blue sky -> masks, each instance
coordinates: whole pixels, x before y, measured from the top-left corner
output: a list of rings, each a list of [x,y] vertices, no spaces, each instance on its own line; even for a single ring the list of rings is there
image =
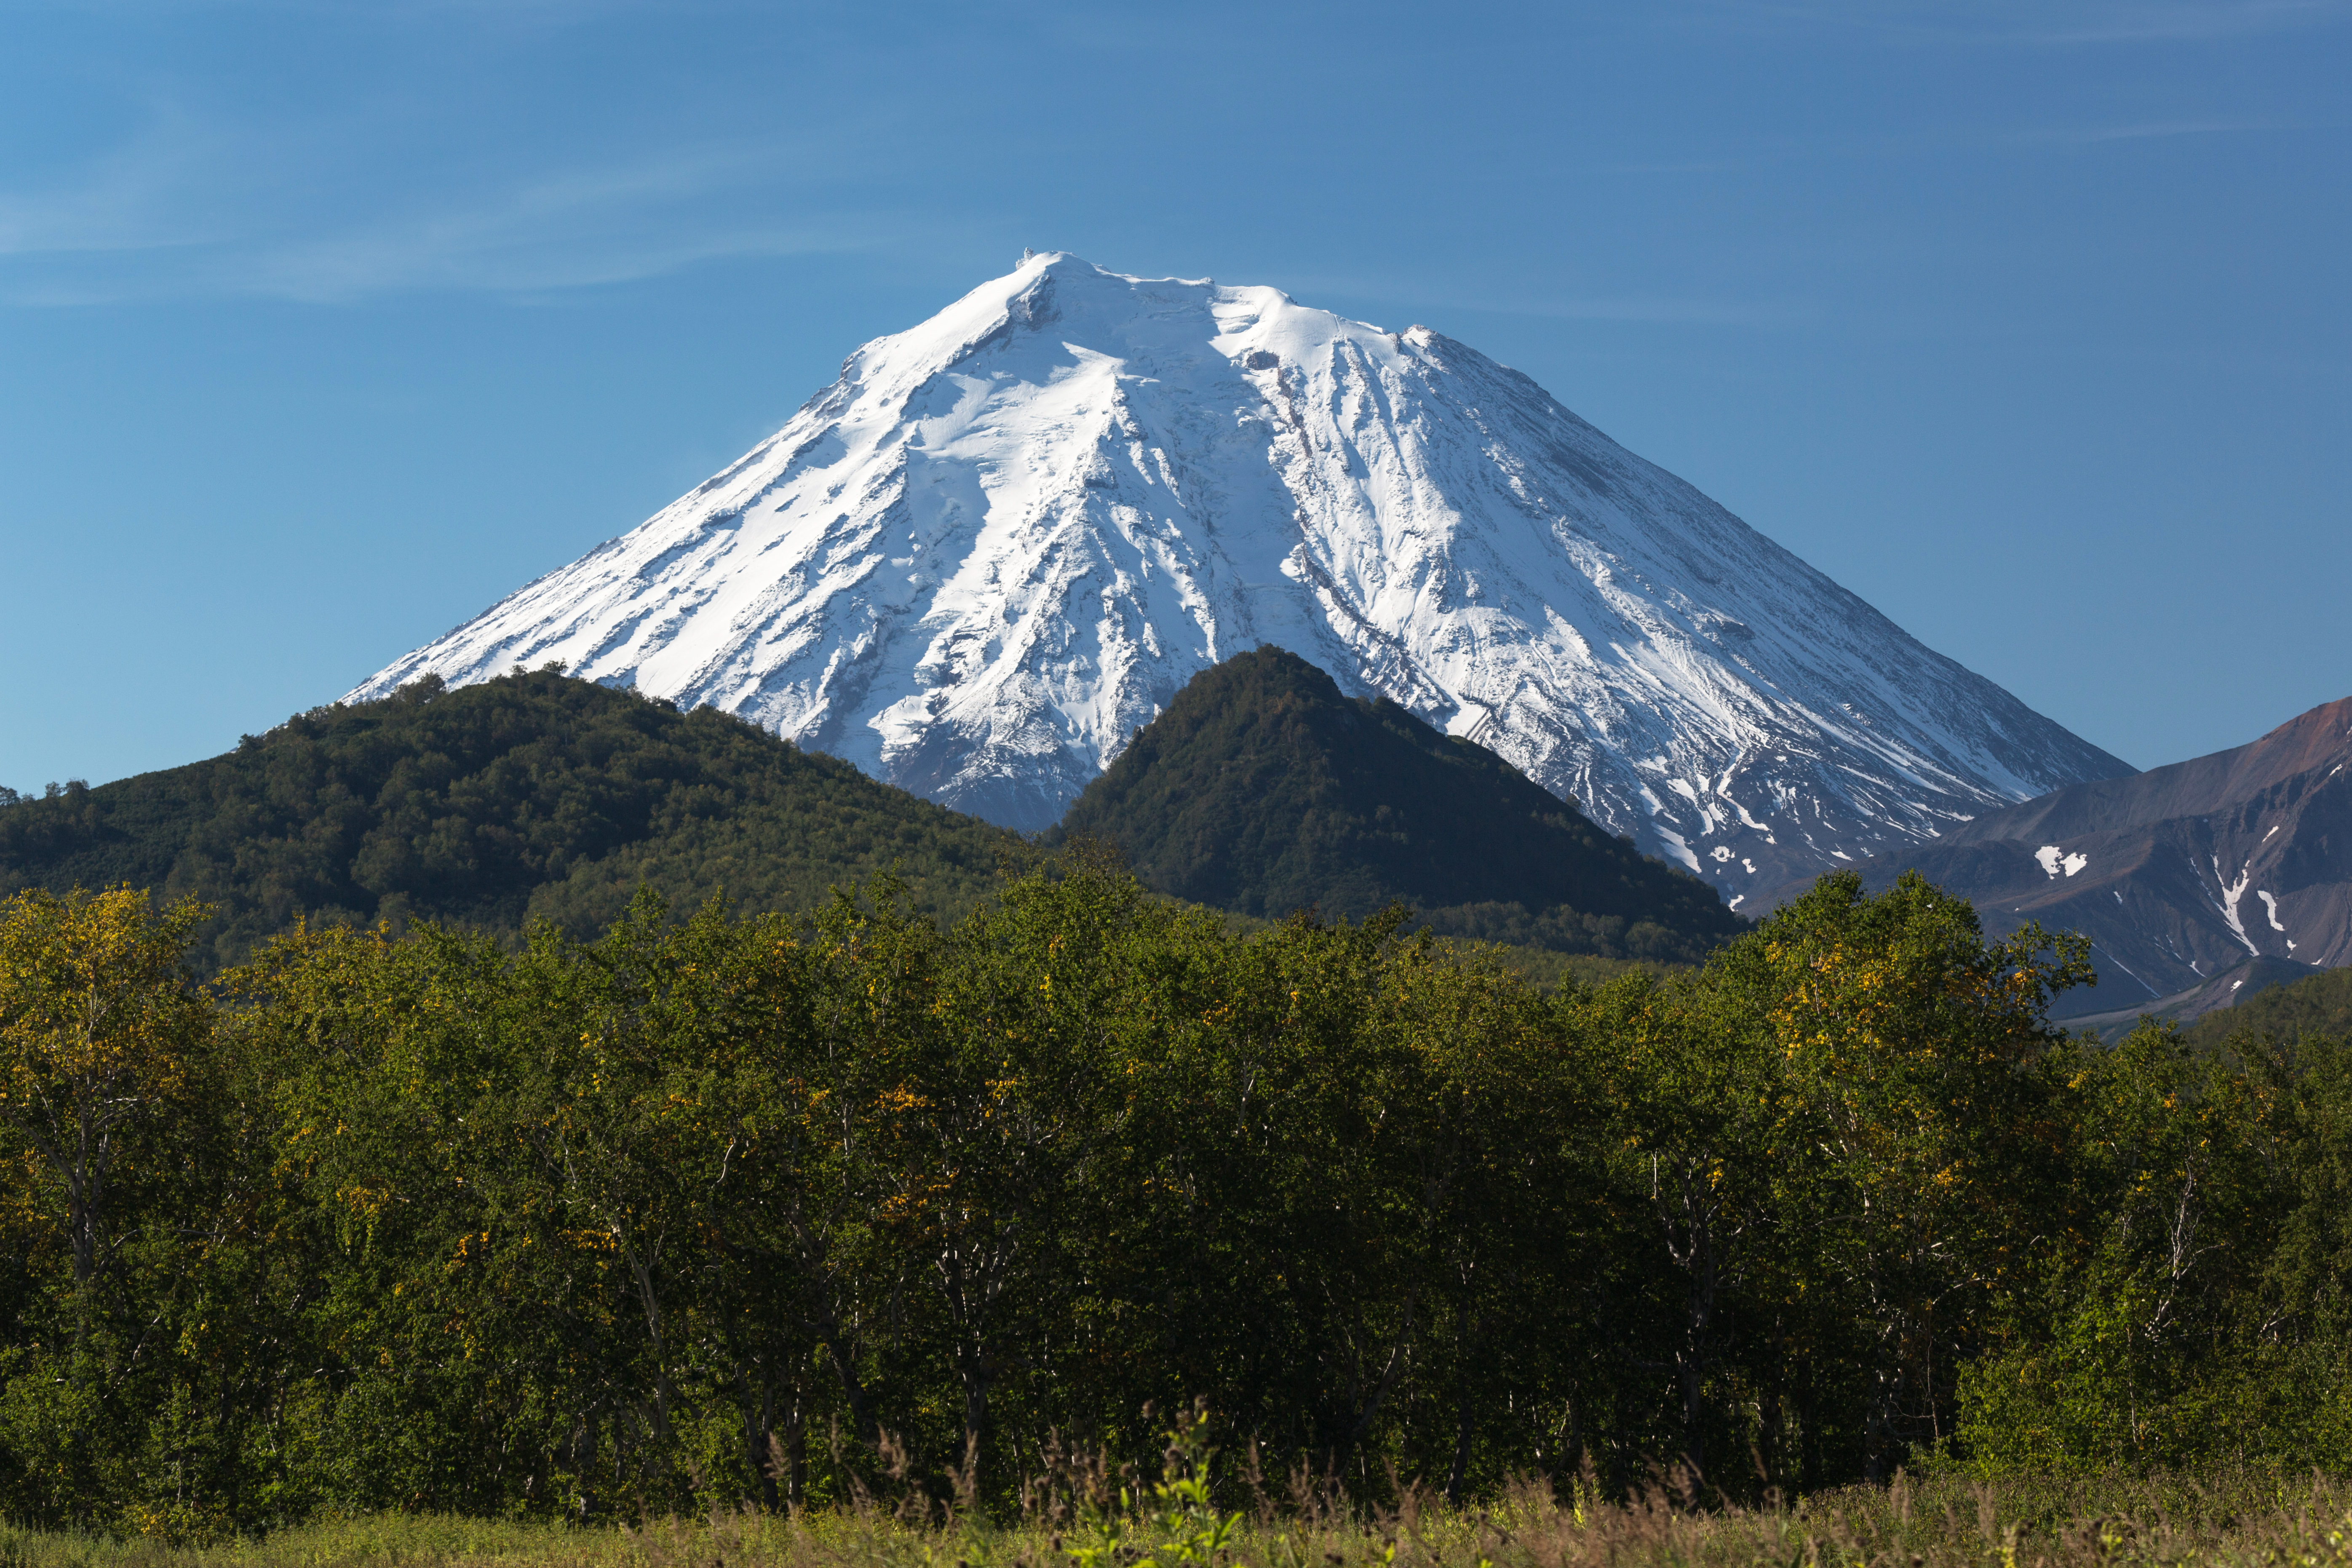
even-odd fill
[[[314,0],[314,4],[0,0],[0,784],[107,779],[205,756],[319,701],[658,508],[781,423],[864,339],[909,325],[1033,247],[1069,249],[1116,269],[1261,284],[1392,328],[1421,321],[1517,365],[1633,449],[1682,474],[1940,648],[2138,766],[2225,748],[2352,689],[2352,381],[2351,0],[1664,1],[1602,5],[742,5],[691,0]]]

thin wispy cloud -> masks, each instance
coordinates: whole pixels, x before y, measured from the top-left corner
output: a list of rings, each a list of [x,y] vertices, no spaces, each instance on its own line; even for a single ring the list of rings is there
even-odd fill
[[[137,0],[34,0],[48,22],[15,60],[0,60],[0,302],[27,305],[227,295],[334,302],[410,289],[527,292],[629,282],[716,260],[840,252],[921,233],[915,198],[893,174],[919,163],[921,115],[889,78],[852,97],[835,73],[760,83],[761,91],[712,91],[713,73],[676,45],[678,20],[744,8],[694,0],[659,8],[644,0],[198,0],[184,7]],[[20,105],[40,101],[36,86],[71,111],[41,118],[38,135],[8,135],[6,96],[14,79]],[[143,52],[97,50],[126,16]],[[42,68],[42,49],[79,74],[69,86]]]
[[[2089,144],[2289,131],[2300,128],[2280,120],[2214,118],[2139,121],[2102,125],[2058,126],[2020,130],[1999,139],[2022,144]]]
[[[814,255],[870,248],[895,237],[892,224],[830,215],[803,222],[749,223],[732,227],[705,226],[668,234],[625,230],[583,234],[501,213],[449,215],[263,250],[221,268],[221,287],[228,290],[312,302],[338,303],[385,293],[435,289],[524,294],[638,281],[718,260]]]
[[[2314,125],[2273,116],[2210,116],[2025,126],[1961,125],[1941,130],[1867,136],[1784,137],[1748,145],[1742,157],[1606,164],[1596,173],[1640,178],[1750,174],[1768,166],[1824,162],[1889,163],[1965,151],[2097,146],[2107,144],[2309,131]]]
[[[1441,301],[1449,308],[1521,315],[1541,319],[1584,321],[1784,330],[1818,317],[1816,308],[1794,301],[1748,300],[1634,293],[1619,295],[1507,295],[1482,300],[1461,299]]]
[[[1542,320],[1779,330],[1817,318],[1818,309],[1806,301],[1625,291],[1550,290],[1510,284],[1465,294],[1456,283],[1324,273],[1290,276],[1288,285],[1327,301],[1336,296],[1375,307],[1392,306],[1400,310],[1517,316]],[[1402,321],[1385,324],[1402,328]]]
[[[386,139],[379,127],[307,126],[307,140],[278,129],[205,123],[177,114],[162,118],[121,146],[30,188],[0,189],[0,300],[21,305],[61,305],[195,295],[266,297],[326,303],[416,289],[523,292],[631,282],[715,260],[841,252],[903,237],[920,222],[858,192],[855,177],[877,139],[856,134],[679,146],[613,159],[497,174],[446,171],[402,187],[370,145]]]
[[[2003,29],[1999,36],[2018,42],[2054,45],[2210,40],[2304,29],[2343,22],[2348,8],[2338,0],[2217,0],[2213,3],[2104,5],[2084,8],[2088,15],[2071,15],[2065,6],[2045,11],[2036,19],[2029,16]]]
[[[1200,108],[1200,70],[1164,62],[1170,24],[1053,0],[1017,24],[868,30],[851,47],[819,38],[848,8],[816,5],[759,50],[688,47],[649,0],[44,0],[47,10],[157,17],[136,70],[97,46],[121,29],[87,26],[55,51],[118,98],[89,110],[28,54],[0,65],[0,148],[11,81],[48,89],[79,123],[61,136],[41,122],[44,164],[0,153],[0,300],[51,303],[204,294],[342,301],[402,289],[523,292],[629,282],[712,261],[910,246],[1039,211],[1123,211],[1140,223],[1165,199],[1222,201],[1211,166],[1251,170],[1287,131],[1338,176],[1305,180],[1307,200],[1366,169],[1512,210],[1536,189],[1562,195],[1591,175],[1594,212],[1717,199],[1748,177],[1809,165],[1893,163],[1981,150],[2132,144],[2296,129],[2294,103],[2220,100],[2207,90],[1922,94],[1915,104],[1785,116],[1619,113],[1579,127],[1572,98],[1538,104],[1527,134],[1486,139],[1475,157],[1423,167],[1423,142],[1390,137],[1356,85],[1330,114],[1281,118],[1286,94],[1249,87],[1245,115]],[[2352,16],[2352,0],[1683,0],[1677,26],[1736,37],[1760,32],[2000,45],[2289,33]],[[1625,288],[1460,303],[1558,319],[1772,327],[1807,319],[1810,307],[1715,297],[1629,268]],[[758,10],[724,0],[684,0],[731,42]],[[188,9],[262,14],[244,32],[165,25]],[[1530,150],[1576,146],[1580,163]],[[1448,113],[1489,107],[1471,90]],[[369,25],[309,26],[321,14]],[[188,64],[192,37],[213,53]],[[1666,37],[1643,22],[1643,48]]]
[[[1932,0],[1720,0],[1703,8],[1711,21],[1766,31],[1795,26],[1827,27],[1897,45],[1971,43],[2015,47],[2055,47],[2210,41],[2341,25],[2352,16],[2347,0],[1979,0],[1969,3]]]
[[[773,149],[692,148],[614,165],[555,171],[504,189],[365,219],[311,237],[257,247],[220,285],[313,301],[339,301],[380,292],[424,289],[528,291],[630,282],[717,259],[814,254],[855,249],[875,243],[898,225],[827,200],[824,193],[795,188],[787,155]]]
[[[151,250],[203,243],[222,237],[221,226],[184,208],[188,192],[236,160],[225,157],[219,139],[193,119],[163,106],[150,114],[148,124],[132,138],[79,165],[0,193],[0,258],[68,253],[97,253]]]

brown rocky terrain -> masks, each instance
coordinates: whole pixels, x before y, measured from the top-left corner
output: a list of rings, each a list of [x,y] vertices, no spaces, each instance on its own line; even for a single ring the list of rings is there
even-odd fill
[[[2325,967],[2352,964],[2352,697],[2312,710],[2247,745],[2134,775],[2075,784],[1958,825],[1919,850],[1864,863],[1864,879],[1876,889],[1914,867],[1937,884],[1975,902],[1990,931],[2005,932],[2030,921],[2088,933],[2095,944],[2101,985],[2061,999],[2061,1014],[2105,1013],[2179,997],[2258,957]],[[1810,879],[1781,884],[1758,901],[1767,908],[1810,886]]]

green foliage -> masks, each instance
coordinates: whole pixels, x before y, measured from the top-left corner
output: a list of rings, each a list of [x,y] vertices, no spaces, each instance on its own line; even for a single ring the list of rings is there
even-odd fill
[[[2352,1249],[2352,1057],[2327,1040],[2200,1055],[2157,1030],[2104,1054],[2047,1026],[2049,996],[2084,975],[2082,944],[2028,931],[1988,942],[1969,907],[1911,878],[1880,897],[1835,876],[1690,970],[1535,990],[1492,954],[1402,931],[1402,913],[1255,929],[1160,898],[1099,853],[1037,861],[950,927],[920,915],[889,876],[797,915],[674,914],[647,890],[600,937],[305,924],[200,990],[166,962],[203,913],[152,910],[140,894],[19,898],[0,919],[10,1095],[88,1081],[87,1113],[9,1113],[0,1194],[0,1513],[23,1521],[193,1539],[376,1510],[583,1521],[866,1506],[891,1490],[916,1514],[1003,1518],[1037,1479],[1091,1465],[1069,1539],[1109,1560],[1213,1561],[1234,1547],[1236,1486],[1272,1472],[1317,1510],[1503,1499],[1528,1471],[1584,1476],[1578,1506],[1641,1496],[1666,1464],[1709,1500],[1814,1494],[1912,1465],[2084,1475],[2230,1457],[2274,1468],[2352,1461],[2345,1282]],[[40,1128],[111,1115],[108,1196],[88,1221]],[[1210,1475],[1197,1394],[1248,1464]],[[65,996],[134,998],[79,1035]],[[1151,1409],[1192,1409],[1171,1443]]]
[[[1389,700],[1347,700],[1328,675],[1294,655],[1266,646],[1201,672],[1073,805],[1055,833],[1113,841],[1149,885],[1182,900],[1274,919],[1310,907],[1328,917],[1364,919],[1399,901],[1417,908],[1420,924],[1444,935],[1524,947],[1657,962],[1692,962],[1746,926],[1706,884],[1635,852],[1481,746],[1440,733]]]
[[[2169,1026],[2148,1025],[2078,1069],[2077,1227],[2038,1248],[2042,1277],[2020,1293],[2009,1344],[1970,1370],[1962,1391],[1960,1440],[1978,1465],[2074,1471],[2181,1464],[2218,1452],[2292,1467],[2341,1463],[2352,1450],[2352,1334],[2345,1291],[2352,1278],[2352,1050],[2319,1036],[2287,1052],[2241,1036],[2238,1058],[2193,1048]]]
[[[1244,1522],[1242,1514],[1221,1510],[1213,1495],[1208,1411],[1203,1401],[1171,1432],[1160,1479],[1119,1487],[1115,1503],[1104,1499],[1089,1506],[1064,1547],[1073,1568],[1176,1568],[1180,1565],[1221,1565],[1226,1563]]]
[[[425,919],[517,938],[528,920],[544,920],[583,938],[612,923],[642,885],[688,909],[719,892],[747,910],[803,907],[897,864],[917,910],[951,919],[986,896],[1012,836],[866,779],[847,763],[799,750],[711,708],[689,712],[546,669],[446,690],[430,676],[382,702],[313,710],[216,759],[92,788],[80,784],[0,812],[0,891],[127,884],[204,899],[216,908],[193,958],[208,973],[302,920],[361,924]]]
[[[2066,1184],[2042,1142],[2063,1109],[2070,1042],[2042,1020],[2047,996],[2086,973],[2079,940],[2052,943],[2031,928],[2001,943],[1985,943],[1971,909],[1911,877],[1874,899],[1852,873],[1832,876],[1716,955],[1703,971],[1665,985],[1633,979],[1607,986],[1586,1004],[1586,1031],[1613,1076],[1625,1131],[1612,1161],[1617,1189],[1646,1208],[1647,1257],[1663,1290],[1649,1310],[1674,1331],[1655,1354],[1675,1396],[1682,1456],[1699,1474],[1718,1475],[1725,1454],[1752,1453],[1773,1484],[1805,1490],[1846,1475],[1884,1479],[1913,1445],[1931,1444],[1949,1429],[1954,1373],[1973,1351],[1984,1309]]]
[[[2337,968],[2265,989],[2233,1006],[2205,1015],[2184,1031],[2188,1041],[2200,1047],[2219,1047],[2239,1034],[2266,1035],[2280,1042],[2290,1042],[2305,1034],[2352,1037],[2352,968]]]
[[[148,1481],[205,1414],[143,1377],[182,1311],[197,1310],[223,1275],[207,1267],[221,1231],[207,1189],[227,1160],[237,1118],[214,1041],[211,999],[186,985],[179,960],[191,931],[208,912],[188,902],[153,912],[144,893],[121,889],[58,898],[37,889],[0,900],[0,1130],[9,1160],[0,1184],[0,1319],[10,1330],[0,1342],[0,1482],[24,1511],[68,1518],[86,1497],[154,1494]],[[236,1351],[232,1335],[207,1336],[199,1323],[193,1342]]]
[[[1483,950],[1487,956],[1538,989],[1554,990],[1571,984],[1594,988],[1628,973],[1672,973],[1681,967],[1634,960],[1612,959],[1595,954],[1564,953],[1552,950],[1500,944],[1469,943],[1442,938],[1438,947],[1469,961],[1474,952]]]

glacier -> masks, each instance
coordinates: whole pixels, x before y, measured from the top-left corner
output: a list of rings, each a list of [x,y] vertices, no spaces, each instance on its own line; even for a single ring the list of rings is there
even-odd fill
[[[1938,653],[1674,475],[1622,448],[1522,374],[1422,325],[1396,332],[1298,304],[1276,289],[1116,274],[1064,253],[1041,253],[907,331],[869,342],[775,435],[675,503],[375,674],[345,700],[373,700],[430,672],[456,685],[557,659],[577,675],[693,706],[708,702],[942,804],[1019,829],[1044,828],[1200,668],[1263,642],[1297,652],[1359,695],[1378,693],[1493,751],[1607,826],[1707,879],[1730,900],[1811,869],[1897,854],[1986,809],[2131,769]]]

